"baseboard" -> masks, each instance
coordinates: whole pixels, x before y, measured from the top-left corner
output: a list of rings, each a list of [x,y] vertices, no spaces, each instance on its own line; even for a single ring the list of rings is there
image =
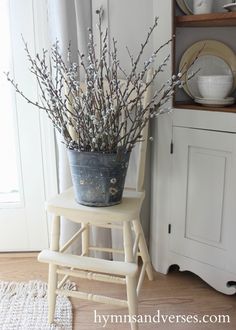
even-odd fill
[[[37,257],[40,251],[36,251],[32,252],[0,252],[0,258],[33,258]]]

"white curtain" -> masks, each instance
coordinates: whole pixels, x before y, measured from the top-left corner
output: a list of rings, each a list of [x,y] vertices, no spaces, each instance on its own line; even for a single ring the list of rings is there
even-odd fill
[[[66,59],[67,53],[67,48],[70,41],[72,48],[72,57],[73,61],[77,62],[77,49],[80,49],[86,56],[87,45],[88,27],[92,27],[92,9],[91,0],[48,0],[48,11],[50,35],[50,40],[52,44],[58,39],[62,53]],[[58,163],[59,185],[60,192],[72,186],[70,171],[65,146],[61,142],[61,137],[58,135]],[[108,230],[98,229],[92,229],[90,239],[92,244],[98,246],[105,246],[109,247],[111,243],[111,235]],[[68,240],[78,229],[79,225],[65,219],[61,219],[61,242],[62,244]],[[71,248],[70,252],[77,253],[81,250],[77,242]],[[100,253],[95,255],[98,257],[110,258],[107,254]]]

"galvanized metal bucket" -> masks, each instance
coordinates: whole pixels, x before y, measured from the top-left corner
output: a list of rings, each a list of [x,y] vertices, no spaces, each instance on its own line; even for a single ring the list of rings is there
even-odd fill
[[[130,152],[120,152],[116,154],[111,154],[91,152],[81,152],[68,149],[68,155],[70,166],[75,196],[77,203],[89,206],[109,206],[118,204],[121,202],[128,165],[129,162]]]

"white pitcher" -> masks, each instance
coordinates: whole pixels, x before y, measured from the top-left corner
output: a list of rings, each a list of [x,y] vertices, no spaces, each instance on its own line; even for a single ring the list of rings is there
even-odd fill
[[[213,4],[213,0],[194,0],[193,3],[193,13],[196,14],[204,14],[211,13],[212,11]]]

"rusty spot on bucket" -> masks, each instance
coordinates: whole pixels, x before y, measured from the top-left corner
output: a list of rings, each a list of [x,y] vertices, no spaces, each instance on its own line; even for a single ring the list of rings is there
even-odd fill
[[[118,190],[116,188],[112,187],[109,189],[110,194],[113,195],[117,194],[118,192]]]

